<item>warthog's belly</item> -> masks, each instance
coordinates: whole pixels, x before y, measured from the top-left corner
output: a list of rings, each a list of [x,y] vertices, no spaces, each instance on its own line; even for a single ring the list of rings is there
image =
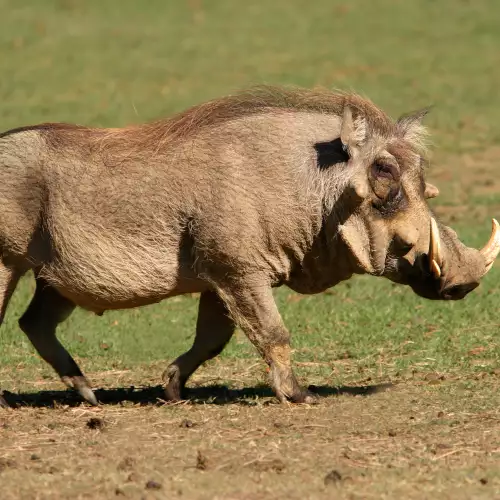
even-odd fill
[[[148,305],[179,295],[194,293],[201,293],[209,288],[208,284],[200,280],[180,281],[177,286],[169,290],[160,291],[156,289],[149,294],[137,294],[132,291],[128,294],[124,294],[120,296],[114,296],[110,294],[102,293],[97,294],[91,293],[87,293],[58,285],[55,288],[64,296],[80,307],[95,313],[99,315],[108,310],[126,309]]]
[[[44,266],[39,274],[63,295],[82,308],[98,313],[108,310],[133,308],[159,302],[167,298],[177,295],[202,292],[208,288],[208,284],[195,276],[190,266],[181,264],[175,259],[168,258],[168,253],[163,259],[147,260],[124,258],[114,261],[108,258],[104,263],[93,256],[83,260],[68,258],[63,261],[52,262]]]
[[[154,303],[175,295],[200,292],[207,288],[206,284],[193,273],[190,252],[183,247],[180,234],[174,230],[167,232],[170,227],[166,222],[160,229],[157,225],[149,223],[134,233],[118,229],[110,224],[109,230],[85,218],[72,221],[66,212],[63,216],[59,214],[59,223],[51,232],[51,255],[40,267],[39,275],[66,297],[80,307],[99,313],[106,310],[131,308]]]

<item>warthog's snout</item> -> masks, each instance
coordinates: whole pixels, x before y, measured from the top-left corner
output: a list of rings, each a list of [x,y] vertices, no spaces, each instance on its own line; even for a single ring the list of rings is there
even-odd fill
[[[480,250],[467,247],[460,242],[449,228],[442,226],[442,230],[445,237],[443,242],[436,220],[431,217],[430,222],[430,229],[429,248],[427,253],[419,255],[411,265],[402,261],[400,271],[409,277],[408,283],[416,293],[428,299],[441,300],[458,300],[462,299],[479,285],[480,280],[491,268],[500,251],[500,225],[494,218],[492,222],[492,232],[489,240],[485,246]]]
[[[429,252],[429,269],[436,279],[440,278],[442,274],[442,269],[444,262],[443,253],[441,249],[441,241],[438,227],[435,219],[431,217],[430,239]],[[492,219],[492,233],[488,242],[479,252],[484,261],[484,271],[479,278],[485,275],[490,270],[500,251],[500,227],[496,219]]]

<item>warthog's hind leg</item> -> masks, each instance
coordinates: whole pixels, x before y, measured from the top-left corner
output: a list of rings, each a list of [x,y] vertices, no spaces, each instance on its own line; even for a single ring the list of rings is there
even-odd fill
[[[69,316],[75,307],[73,303],[59,294],[56,290],[41,279],[37,279],[35,294],[28,308],[19,321],[19,325],[42,358],[51,365],[68,387],[76,389],[84,399],[93,405],[98,405],[97,400],[88,382],[78,366],[71,356],[61,344],[56,336],[56,327]]]
[[[235,325],[222,301],[214,291],[206,291],[201,294],[198,314],[195,340],[191,349],[179,357],[168,367],[163,376],[166,386],[166,397],[170,400],[180,400],[186,382],[193,372],[203,363],[219,354],[223,349],[234,333]]]
[[[318,400],[313,394],[301,389],[293,372],[291,365],[290,335],[283,323],[275,302],[271,289],[268,285],[257,286],[253,285],[252,288],[235,287],[221,291],[221,295],[224,299],[233,317],[257,349],[270,368],[270,382],[278,398],[282,402],[288,400],[298,403],[314,403]],[[249,283],[256,282],[248,279]]]
[[[0,260],[0,325],[2,324],[9,301],[22,274],[23,273],[14,268],[5,266]],[[0,409],[10,407],[2,396],[0,390]]]

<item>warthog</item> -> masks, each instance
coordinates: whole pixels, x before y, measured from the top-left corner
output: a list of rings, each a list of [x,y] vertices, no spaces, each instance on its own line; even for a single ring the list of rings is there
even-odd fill
[[[490,269],[500,249],[500,231],[495,220],[491,239],[481,251],[463,246],[453,230],[436,222],[425,199],[437,196],[437,189],[424,181],[425,159],[423,111],[393,121],[367,99],[352,94],[266,87],[204,103],[165,121],[119,129],[103,129],[63,124],[45,124],[8,131],[0,135],[0,276],[2,317],[19,278],[30,269],[35,273],[36,292],[19,324],[43,359],[48,362],[68,386],[76,388],[89,403],[98,403],[82,371],[56,338],[56,327],[78,306],[102,315],[105,310],[142,306],[184,293],[201,293],[194,346],[170,365],[164,374],[167,399],[179,400],[188,377],[203,363],[221,352],[238,324],[270,367],[271,384],[280,401],[311,402],[314,396],[301,389],[291,368],[289,335],[275,303],[272,288],[284,285],[299,293],[318,293],[356,274],[368,273],[410,286],[417,294],[430,299],[460,299],[477,286],[481,277]]]

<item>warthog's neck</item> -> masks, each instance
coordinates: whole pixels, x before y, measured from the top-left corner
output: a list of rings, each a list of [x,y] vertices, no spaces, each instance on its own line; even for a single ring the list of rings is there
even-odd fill
[[[296,264],[291,272],[288,280],[285,284],[293,290],[299,293],[308,294],[320,293],[344,280],[349,279],[356,271],[357,267],[348,249],[337,233],[338,222],[329,218],[323,225],[315,238],[311,247],[301,262]]]

